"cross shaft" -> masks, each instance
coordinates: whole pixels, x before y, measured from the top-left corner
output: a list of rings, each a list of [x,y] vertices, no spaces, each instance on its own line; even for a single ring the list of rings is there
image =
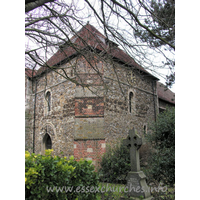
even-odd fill
[[[137,172],[140,171],[140,167],[139,154],[139,148],[140,148],[142,144],[142,140],[140,136],[135,133],[135,129],[133,127],[133,129],[129,131],[129,137],[128,135],[127,139],[123,140],[123,144],[127,146],[128,148],[129,146],[130,156],[130,161],[131,167],[131,171]]]

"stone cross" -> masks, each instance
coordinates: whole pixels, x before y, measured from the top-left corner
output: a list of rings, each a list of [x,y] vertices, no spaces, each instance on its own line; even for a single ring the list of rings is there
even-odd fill
[[[142,138],[138,135],[135,133],[135,129],[133,127],[133,129],[129,131],[129,137],[128,135],[127,139],[123,140],[123,144],[127,146],[129,148],[130,152],[130,159],[131,167],[131,171],[136,172],[140,171],[140,167],[139,152],[139,148],[141,147],[142,143]]]

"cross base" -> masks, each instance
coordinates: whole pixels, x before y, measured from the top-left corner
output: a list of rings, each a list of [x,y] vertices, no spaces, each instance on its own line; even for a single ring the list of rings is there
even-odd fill
[[[127,190],[126,190],[129,197],[121,197],[121,200],[138,200],[142,198],[143,196],[144,200],[150,200],[154,197],[151,196],[150,189],[147,185],[146,181],[146,177],[144,173],[142,171],[136,172],[132,172],[132,171],[128,173],[127,180]]]

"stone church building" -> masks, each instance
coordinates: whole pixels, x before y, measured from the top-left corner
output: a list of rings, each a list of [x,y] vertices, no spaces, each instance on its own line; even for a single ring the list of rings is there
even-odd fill
[[[85,158],[92,161],[96,166],[105,150],[106,144],[114,143],[121,138],[127,137],[128,131],[134,127],[141,136],[148,132],[148,126],[151,122],[156,120],[157,114],[162,111],[168,106],[175,106],[174,93],[164,87],[159,83],[157,78],[151,74],[138,64],[129,56],[119,48],[117,44],[109,40],[90,24],[87,24],[70,39],[71,43],[67,42],[61,46],[57,53],[48,60],[47,64],[53,68],[51,70],[45,66],[36,71],[25,68],[25,105],[26,115],[25,140],[26,148],[33,152],[43,154],[46,149],[53,148],[55,154],[63,153],[66,156],[74,155],[75,159]]]

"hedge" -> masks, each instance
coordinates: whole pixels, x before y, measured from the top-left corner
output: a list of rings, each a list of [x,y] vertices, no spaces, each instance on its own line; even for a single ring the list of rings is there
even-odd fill
[[[40,199],[64,199],[68,200],[73,199],[87,200],[92,199],[96,199],[96,195],[95,191],[88,190],[92,187],[98,187],[98,176],[94,169],[91,161],[81,160],[77,162],[72,155],[68,160],[66,157],[53,156],[52,153],[53,150],[46,150],[45,155],[37,155],[33,153],[31,155],[27,150],[25,153],[25,199],[29,200]],[[86,190],[87,186],[89,189]]]

